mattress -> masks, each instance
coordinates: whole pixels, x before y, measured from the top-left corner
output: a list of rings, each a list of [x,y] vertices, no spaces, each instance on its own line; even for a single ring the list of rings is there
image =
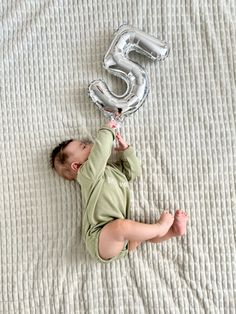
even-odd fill
[[[0,313],[213,313],[235,313],[236,266],[235,237],[236,213],[236,141],[235,72],[236,66],[235,1],[213,1],[89,0],[45,0],[41,1],[19,0],[2,0],[0,7],[1,20],[0,35],[0,159],[1,165],[0,192]],[[124,258],[105,265],[91,259],[81,238],[82,212],[80,188],[77,183],[63,180],[50,168],[49,159],[52,148],[65,139],[89,136],[94,138],[100,126],[105,123],[105,118],[88,96],[88,85],[95,79],[103,79],[115,93],[122,94],[126,89],[125,82],[109,73],[103,68],[103,57],[109,47],[116,29],[125,23],[168,42],[171,52],[165,62],[154,62],[134,52],[129,56],[144,68],[149,79],[149,94],[140,109],[125,119],[120,132],[135,149],[142,165],[142,175],[129,186],[132,192],[131,218],[141,222],[154,223],[165,208],[173,212],[180,207],[188,213],[189,219],[186,235],[157,245],[144,243],[134,252]]]

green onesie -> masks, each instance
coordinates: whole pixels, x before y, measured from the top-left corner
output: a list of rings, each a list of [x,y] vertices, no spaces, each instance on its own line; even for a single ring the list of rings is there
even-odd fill
[[[125,219],[130,217],[130,193],[128,183],[141,173],[140,161],[136,158],[133,148],[129,146],[125,151],[118,153],[118,162],[111,164],[107,164],[109,158],[111,154],[113,141],[115,137],[115,132],[112,128],[106,127],[102,127],[99,131],[97,137],[87,160],[81,167],[79,171],[76,179],[79,183],[81,187],[82,201],[83,209],[82,236],[85,242],[86,246],[92,257],[96,258],[101,262],[105,263],[124,256],[128,253],[127,243],[119,255],[109,260],[104,260],[99,256],[98,247],[98,240],[100,232],[104,225],[115,219]]]

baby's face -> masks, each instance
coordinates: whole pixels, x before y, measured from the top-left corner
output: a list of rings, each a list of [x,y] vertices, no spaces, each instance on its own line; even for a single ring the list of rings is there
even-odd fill
[[[86,161],[87,161],[89,155],[92,148],[92,144],[90,143],[85,143],[81,141],[75,140],[74,140],[66,146],[63,151],[68,157],[67,162],[63,165],[59,164],[59,162],[55,160],[55,169],[58,174],[68,180],[72,180],[75,179],[79,169],[82,164]]]

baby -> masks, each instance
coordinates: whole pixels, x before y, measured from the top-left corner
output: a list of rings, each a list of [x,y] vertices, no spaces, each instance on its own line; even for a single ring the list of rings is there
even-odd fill
[[[139,161],[135,155],[134,149],[126,143],[119,133],[115,133],[116,123],[111,120],[107,125],[101,128],[94,143],[87,141],[70,140],[63,142],[54,149],[51,155],[51,164],[53,169],[61,176],[68,180],[75,180],[80,184],[81,188],[83,209],[82,236],[85,242],[87,248],[92,257],[103,263],[107,263],[119,258],[124,257],[129,252],[137,248],[142,242],[147,241],[154,243],[159,243],[174,237],[183,235],[186,231],[186,226],[188,217],[186,213],[180,210],[176,211],[174,216],[166,210],[162,212],[159,220],[153,224],[142,223],[130,220],[130,195],[128,183],[140,174],[141,170]],[[111,154],[114,138],[118,142],[116,147],[118,160],[116,163],[107,163]]]

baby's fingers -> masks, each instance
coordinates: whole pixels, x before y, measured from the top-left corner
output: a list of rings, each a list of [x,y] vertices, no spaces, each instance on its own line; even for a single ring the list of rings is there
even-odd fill
[[[116,128],[117,127],[117,123],[113,120],[110,121],[106,124],[111,128]]]
[[[119,139],[119,142],[122,138],[120,134],[121,133],[116,133],[116,137],[118,141]]]

